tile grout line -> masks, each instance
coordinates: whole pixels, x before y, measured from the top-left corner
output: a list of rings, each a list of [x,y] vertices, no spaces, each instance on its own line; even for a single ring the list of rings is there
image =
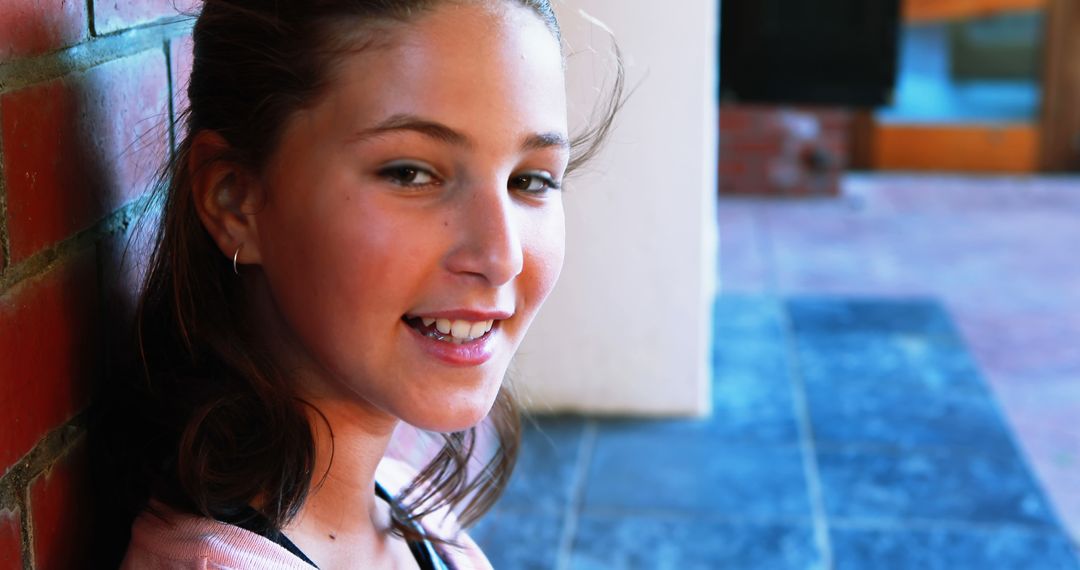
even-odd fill
[[[796,339],[790,315],[783,303],[779,286],[777,257],[772,232],[763,208],[755,207],[754,219],[761,256],[767,262],[768,296],[781,309],[787,358],[787,367],[792,390],[794,410],[798,419],[800,445],[814,532],[814,540],[822,556],[821,565],[822,570],[833,570],[835,563],[831,542],[828,517],[825,508],[816,447],[810,417],[805,385],[801,372],[801,365],[796,348]]]
[[[794,405],[799,424],[800,443],[803,459],[803,466],[811,507],[815,541],[821,553],[823,570],[831,570],[835,567],[830,537],[829,524],[825,509],[816,448],[809,413],[809,407],[797,351],[795,345],[796,341],[790,315],[778,297],[774,295],[773,299],[782,309],[789,376],[791,381]]]
[[[577,530],[578,515],[582,504],[584,488],[595,442],[597,428],[595,420],[590,419],[586,421],[578,451],[578,459],[572,483],[572,493],[564,512],[562,530],[558,547],[556,563],[556,570],[569,570],[570,566],[574,537]]]

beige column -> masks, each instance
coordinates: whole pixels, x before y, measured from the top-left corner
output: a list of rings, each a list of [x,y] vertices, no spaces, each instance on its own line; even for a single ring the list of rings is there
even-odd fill
[[[608,94],[614,65],[610,38],[603,27],[612,30],[625,58],[628,88],[634,89],[604,152],[566,186],[567,256],[561,281],[542,311],[517,356],[514,378],[527,407],[539,411],[572,411],[605,414],[666,415],[704,415],[710,411],[711,306],[716,287],[717,236],[715,210],[716,143],[717,5],[712,1],[659,2],[640,0],[555,0],[568,52],[568,82],[571,130],[583,128],[598,100]]]

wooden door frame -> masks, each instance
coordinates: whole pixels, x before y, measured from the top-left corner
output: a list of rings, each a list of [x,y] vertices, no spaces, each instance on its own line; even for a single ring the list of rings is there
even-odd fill
[[[1037,131],[1029,171],[1064,172],[1080,172],[1080,4],[1075,0],[905,0],[905,20],[925,20],[981,13],[991,9],[1017,9],[1023,7],[1035,9],[1041,5],[1045,11],[1044,51],[1040,115],[1033,126]],[[867,111],[862,120],[853,122],[852,138],[861,142],[852,152],[851,165],[856,168],[888,168],[876,159],[880,126]],[[1010,170],[1021,167],[1015,164]]]
[[[1044,171],[1080,171],[1080,9],[1075,0],[1048,0],[1046,16],[1045,51],[1042,90],[1040,169]]]

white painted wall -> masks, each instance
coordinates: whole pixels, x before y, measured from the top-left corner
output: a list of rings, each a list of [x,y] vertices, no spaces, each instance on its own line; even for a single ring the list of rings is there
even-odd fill
[[[555,2],[567,47],[571,129],[582,126],[611,81],[613,64],[610,37],[580,10],[612,29],[625,58],[628,86],[635,89],[604,152],[580,174],[569,181],[564,199],[567,213],[567,256],[561,280],[534,324],[516,359],[514,379],[526,407],[534,410],[647,415],[703,415],[710,411],[711,347],[711,307],[716,285],[716,138],[717,8],[715,0],[687,0],[676,3],[641,0],[563,0]]]

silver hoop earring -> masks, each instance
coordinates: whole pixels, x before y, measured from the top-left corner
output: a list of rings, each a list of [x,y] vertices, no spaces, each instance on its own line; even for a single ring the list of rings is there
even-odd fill
[[[240,245],[234,253],[233,260],[233,266],[234,274],[238,275],[237,260],[240,249],[242,249],[243,244],[241,243]]]

